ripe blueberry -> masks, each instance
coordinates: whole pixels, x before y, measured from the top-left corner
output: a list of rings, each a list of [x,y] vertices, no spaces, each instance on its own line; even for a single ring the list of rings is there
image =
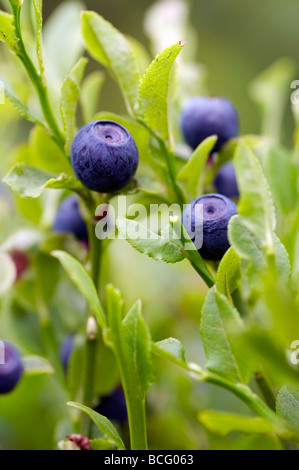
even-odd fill
[[[214,181],[215,188],[217,189],[217,192],[230,198],[235,198],[239,197],[239,193],[236,176],[235,170],[233,164],[229,162],[223,165],[222,165],[218,172]]]
[[[67,371],[70,359],[71,356],[74,348],[74,337],[73,335],[69,335],[64,342],[60,348],[59,353],[60,359],[62,364],[65,371]]]
[[[84,242],[88,242],[88,232],[86,224],[81,215],[79,209],[79,205],[78,200],[76,196],[69,196],[62,201],[57,212],[53,227],[54,232],[69,232],[74,234],[80,241]]]
[[[8,343],[4,342],[4,351],[3,358],[0,350],[0,359],[1,359],[0,366],[0,394],[4,394],[10,392],[15,388],[19,381],[22,375],[23,371],[23,367],[21,358],[18,352],[15,347]],[[1,362],[5,362],[3,365]]]
[[[89,189],[102,193],[117,191],[127,185],[132,179],[136,172],[139,160],[138,150],[133,138],[126,128],[116,122],[104,120],[90,122],[80,129],[73,142],[71,152],[71,160],[74,171],[78,179]]]
[[[231,217],[237,213],[236,211],[237,207],[235,203],[223,195],[213,193],[198,197],[190,203],[183,213],[182,222],[186,229],[192,239],[191,233],[194,233],[199,224],[202,225],[203,233],[203,240],[202,247],[197,250],[203,258],[209,260],[220,260],[230,246],[227,233],[228,223]],[[199,204],[203,205],[203,220],[196,220],[195,215],[195,206]]]
[[[181,127],[183,135],[187,143],[194,149],[204,140],[211,135],[217,135],[218,139],[213,150],[214,151],[219,151],[225,142],[234,137],[238,134],[239,126],[239,120],[237,111],[233,104],[228,99],[221,97],[192,97],[187,102],[181,114]]]
[[[105,416],[110,420],[117,422],[121,424],[126,423],[128,418],[127,413],[126,403],[125,396],[123,390],[119,387],[113,391],[110,395],[102,397],[101,402],[98,406],[95,411]]]

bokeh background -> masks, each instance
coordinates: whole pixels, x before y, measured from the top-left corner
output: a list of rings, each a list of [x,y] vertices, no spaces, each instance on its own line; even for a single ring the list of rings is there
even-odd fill
[[[297,0],[253,0],[246,2],[234,0],[189,1],[190,15],[187,38],[178,36],[175,40],[187,41],[183,53],[202,64],[207,88],[212,95],[222,95],[231,99],[240,112],[241,134],[255,134],[261,131],[261,112],[250,96],[249,90],[252,80],[279,58],[298,60],[298,28],[299,4]],[[144,313],[154,340],[160,340],[170,336],[178,337],[185,345],[187,359],[204,364],[204,356],[198,328],[201,308],[206,289],[187,263],[171,266],[153,261],[135,252],[123,240],[112,243],[103,260],[103,283],[112,282],[122,290],[128,307],[140,296],[144,306]],[[166,365],[161,361],[158,365],[157,381],[149,392],[148,407],[149,442],[152,449],[214,449],[279,448],[280,444],[272,437],[245,437],[234,433],[226,439],[207,432],[196,420],[198,410],[209,408],[248,413],[248,409],[226,392],[207,385],[196,384],[175,366]],[[64,398],[51,377],[25,378],[17,389],[9,396],[0,398],[0,449],[53,449],[60,438],[69,430]],[[107,1],[85,0],[85,7],[97,11],[124,33],[139,40],[153,56],[153,45],[144,26],[145,13],[155,2],[148,0],[111,0]],[[38,340],[38,326],[34,313],[13,307],[9,296],[1,302],[0,321],[0,335],[14,341],[23,353],[43,353],[43,346]],[[48,304],[58,336],[58,340],[61,344],[66,336],[80,328],[84,317],[84,304],[63,273],[59,271],[61,282]],[[31,203],[17,202],[7,192],[5,197],[11,198],[9,209],[1,214],[0,228],[1,243],[20,226],[36,229],[41,219],[41,208],[35,201]],[[5,113],[12,113],[1,108],[0,172],[2,177],[28,137],[31,127],[23,121],[6,126]],[[98,110],[124,113],[124,106],[120,93],[111,79],[106,79]],[[289,84],[286,88],[286,95],[282,141],[287,146],[291,146],[294,127],[289,100],[291,80],[298,78],[299,70],[292,64]],[[44,1],[44,19],[49,21],[57,6],[69,3],[55,0]],[[22,307],[26,306],[28,289],[32,280],[30,276],[17,286]],[[101,388],[101,374],[110,375],[112,368],[102,366],[99,371],[99,391]],[[98,65],[91,60],[87,71],[98,70]],[[0,72],[4,74],[7,66],[2,61]],[[117,376],[111,378],[111,386],[117,384]],[[154,23],[159,27],[159,17],[154,18]],[[13,142],[19,145],[18,149],[13,151]],[[16,209],[23,214],[15,217]],[[52,266],[54,273],[58,266]],[[49,228],[45,222],[43,229]]]

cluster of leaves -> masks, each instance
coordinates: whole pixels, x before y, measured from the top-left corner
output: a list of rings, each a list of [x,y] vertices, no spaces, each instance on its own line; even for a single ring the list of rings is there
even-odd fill
[[[33,108],[18,96],[6,80],[5,95],[26,119],[34,124],[28,143],[18,154],[17,162],[3,179],[21,199],[39,199],[47,188],[76,192],[79,196],[92,234],[95,228],[92,221],[99,196],[86,190],[74,176],[69,161],[71,144],[77,129],[76,117],[79,103],[84,123],[94,119],[112,119],[124,125],[132,134],[138,147],[141,160],[136,182],[122,192],[145,204],[160,201],[182,205],[205,191],[221,163],[233,157],[240,193],[237,215],[229,223],[230,248],[218,266],[208,266],[196,250],[187,251],[184,246],[190,239],[175,216],[159,235],[149,234],[137,220],[118,218],[118,230],[136,250],[156,260],[174,263],[187,259],[209,288],[202,310],[200,329],[206,356],[205,370],[201,365],[187,362],[182,344],[172,337],[154,344],[142,314],[139,300],[125,316],[121,293],[110,285],[106,288],[105,303],[99,299],[98,258],[99,242],[92,237],[89,256],[72,239],[43,232],[41,239],[29,239],[35,253],[35,278],[21,291],[26,303],[28,286],[37,292],[33,305],[29,301],[30,309],[38,309],[43,340],[48,347],[50,361],[58,375],[62,375],[51,339],[53,334],[47,306],[52,294],[49,281],[56,277],[57,264],[53,258],[57,258],[88,305],[87,334],[90,317],[94,318],[103,333],[85,337],[85,345],[77,344],[70,365],[67,390],[62,386],[65,395],[71,400],[81,396],[83,404],[72,401],[68,404],[86,413],[96,424],[105,438],[93,441],[94,448],[125,448],[124,442],[111,422],[91,409],[94,395],[100,388],[90,363],[94,363],[95,345],[101,347],[106,360],[112,350],[126,398],[132,449],[147,449],[145,410],[146,393],[153,379],[157,356],[170,361],[182,368],[196,380],[217,385],[231,392],[245,402],[257,416],[234,415],[205,410],[197,418],[210,430],[223,436],[235,430],[246,434],[275,435],[285,440],[299,442],[298,415],[298,370],[290,364],[285,354],[294,339],[294,331],[299,331],[299,317],[296,287],[298,280],[298,150],[288,152],[270,144],[268,140],[247,136],[232,140],[220,153],[212,170],[205,164],[217,137],[212,135],[196,149],[186,163],[175,146],[176,128],[174,124],[182,95],[178,87],[176,60],[184,44],[178,42],[162,50],[148,66],[148,55],[139,44],[123,35],[97,13],[84,11],[81,15],[81,32],[86,51],[116,80],[123,94],[128,116],[122,117],[106,112],[98,113],[95,105],[104,79],[103,74],[96,72],[84,78],[87,59],[81,56],[65,77],[59,76],[45,66],[53,53],[53,44],[49,41],[47,51],[42,50],[42,1],[33,0],[36,58],[29,56],[23,40],[20,19],[22,1],[11,1],[12,13],[1,12],[0,38],[22,62],[38,97],[38,105]],[[263,108],[266,121],[281,108],[286,77],[279,77],[275,70],[258,79],[252,88],[255,98]],[[0,257],[0,272],[6,282],[1,284],[1,294],[12,286],[14,279],[12,263],[4,251]],[[32,358],[27,370],[52,373],[52,366],[43,359]],[[265,401],[249,386],[255,373],[264,395]],[[274,103],[268,96],[265,102],[262,90],[269,88],[276,99],[275,112],[269,108]],[[275,408],[275,398],[270,386],[280,389]],[[111,201],[118,195],[109,194],[100,200]],[[47,196],[45,205],[53,204],[53,196]],[[171,237],[170,233],[183,233],[180,238]]]

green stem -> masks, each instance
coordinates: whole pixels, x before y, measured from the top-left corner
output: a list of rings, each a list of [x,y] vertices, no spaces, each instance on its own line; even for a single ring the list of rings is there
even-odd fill
[[[168,174],[170,181],[170,183],[173,194],[181,206],[182,206],[186,203],[186,199],[184,194],[182,190],[178,184],[177,185],[176,176],[176,171],[174,154],[173,153],[169,151],[164,142],[165,141],[159,140],[160,146],[165,156],[165,158],[168,170]]]
[[[94,393],[94,387],[96,367],[96,353],[98,340],[97,337],[89,337],[87,330],[84,350],[83,369],[82,400],[84,405],[92,408]],[[100,264],[101,242],[96,238],[95,231],[95,225],[92,219],[88,224],[89,230],[89,247],[91,268],[91,276],[97,289],[98,287],[99,278],[100,272]],[[88,435],[90,419],[84,414],[82,414],[81,429],[81,433]],[[88,313],[87,314],[86,326],[88,327],[89,318],[94,316]]]
[[[17,6],[13,8],[15,22],[15,26],[16,34],[19,39],[19,50],[17,55],[22,62],[37,92],[43,113],[46,120],[53,134],[53,137],[57,143],[61,148],[64,151],[65,140],[59,129],[54,116],[50,105],[46,87],[44,86],[42,78],[38,73],[29,56],[28,55],[23,41],[21,29],[20,20],[21,7]]]
[[[274,411],[275,411],[276,407],[276,402],[274,394],[270,386],[263,373],[261,371],[257,373],[256,372],[255,377],[257,384],[259,387],[268,406]]]

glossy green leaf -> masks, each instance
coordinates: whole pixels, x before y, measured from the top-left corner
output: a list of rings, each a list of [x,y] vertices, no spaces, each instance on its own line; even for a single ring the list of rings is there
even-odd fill
[[[231,247],[225,254],[222,259],[218,268],[217,272],[216,281],[216,285],[219,292],[225,295],[230,298],[230,294],[235,291],[238,286],[241,275],[240,258]]]
[[[140,117],[151,130],[161,139],[165,141],[170,141],[169,118],[169,101],[170,79],[173,63],[180,52],[183,46],[182,42],[178,42],[162,51],[149,66],[141,80],[139,87],[139,111]]]
[[[200,329],[207,360],[206,366],[209,370],[230,380],[236,383],[247,383],[251,377],[252,373],[250,365],[250,359],[247,355],[241,337],[242,331],[244,327],[238,312],[226,297],[214,288],[208,292],[203,308]]]
[[[101,432],[106,438],[107,440],[113,444],[120,450],[126,450],[123,442],[117,431],[113,425],[106,417],[101,415],[93,410],[79,403],[73,402],[68,402],[67,404],[72,407],[77,409],[87,414],[92,420],[96,425]]]
[[[275,227],[275,212],[271,194],[260,164],[251,150],[245,144],[240,144],[237,149],[234,159],[234,163],[236,170],[238,185],[240,192],[240,200],[238,206],[238,213],[242,216],[242,221],[261,241],[263,246],[267,249],[268,253],[273,253],[273,231]]]
[[[276,410],[278,415],[282,418],[292,427],[299,430],[299,390],[292,389],[294,390],[289,389],[284,385],[280,390],[278,394],[277,399]]]
[[[38,198],[46,188],[61,189],[67,189],[79,192],[84,191],[82,185],[74,178],[63,173],[59,175],[56,175],[23,163],[19,163],[12,168],[3,180],[8,186],[22,198]]]
[[[181,342],[175,338],[169,338],[152,344],[152,352],[156,355],[163,358],[168,360],[182,367],[187,367],[185,356],[185,351],[183,346]]]
[[[103,309],[101,304],[94,284],[87,272],[80,262],[73,257],[67,253],[62,251],[55,251],[51,253],[55,257],[60,261],[63,267],[72,281],[86,300],[92,312],[96,317],[101,327],[105,327],[105,317]]]
[[[22,361],[24,368],[24,372],[26,376],[32,376],[48,374],[53,374],[54,370],[49,362],[44,358],[37,356],[27,356],[22,359]]]
[[[235,216],[230,219],[228,233],[230,242],[234,250],[240,258],[249,260],[256,270],[259,271],[266,269],[266,264],[261,242],[257,236],[252,232],[249,229],[245,224],[243,219],[239,216]]]
[[[217,136],[211,136],[204,140],[196,149],[191,156],[189,161],[186,164],[180,171],[177,176],[178,181],[183,182],[187,192],[191,199],[193,199],[201,193],[202,185],[202,175],[204,172],[206,161],[212,150],[217,140]]]
[[[210,431],[220,435],[225,436],[234,431],[241,432],[247,434],[270,434],[274,432],[273,425],[265,419],[260,417],[253,417],[224,413],[210,410],[206,410],[199,413],[198,416],[199,421]]]
[[[70,154],[72,142],[76,133],[76,127],[75,118],[77,107],[77,103],[79,95],[80,89],[80,84],[83,78],[84,73],[87,63],[87,58],[81,58],[73,68],[67,76],[64,81],[62,86],[61,99],[61,111],[64,130],[66,136],[66,140],[65,149],[67,155],[71,155]]]
[[[17,53],[19,50],[19,39],[16,35],[16,32],[14,24],[14,16],[11,14],[7,13],[3,11],[0,11],[0,41],[5,42],[10,48],[13,52]]]
[[[140,389],[140,393],[144,394],[149,387],[153,378],[152,373],[151,346],[151,340],[149,331],[145,322],[142,316],[141,307],[141,302],[137,301],[129,311],[122,322],[122,336],[125,354],[126,354],[128,363],[131,363],[132,370],[134,371]]]
[[[105,78],[105,75],[101,72],[96,71],[92,73],[83,81],[82,86],[80,93],[80,101],[84,122],[87,123],[95,119],[95,114],[98,112],[99,100],[100,95]]]
[[[123,93],[128,110],[131,115],[135,115],[137,104],[138,90],[139,74],[136,60],[132,51],[130,44],[124,36],[106,20],[95,12],[86,11],[82,13],[81,20],[82,35],[87,49],[91,56],[107,68],[117,80]]]
[[[157,260],[161,260],[168,263],[175,263],[184,260],[184,255],[178,247],[170,240],[156,234],[137,222],[133,220],[119,218],[117,222],[118,231],[137,251]]]

